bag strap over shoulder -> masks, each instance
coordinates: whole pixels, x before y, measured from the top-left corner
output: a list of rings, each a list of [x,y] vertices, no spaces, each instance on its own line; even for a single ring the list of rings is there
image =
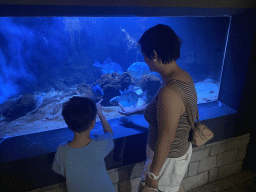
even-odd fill
[[[172,84],[169,84],[176,92],[181,98],[185,106],[186,113],[188,116],[188,118],[190,126],[194,129],[194,124],[195,120],[193,118],[192,114],[192,110],[188,100],[183,90],[176,85],[172,80],[171,83]],[[197,108],[197,113],[196,118],[199,123],[199,115],[198,110]]]

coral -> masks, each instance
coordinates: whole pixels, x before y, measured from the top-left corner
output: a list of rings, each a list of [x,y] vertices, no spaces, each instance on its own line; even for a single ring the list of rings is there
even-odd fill
[[[131,75],[127,72],[124,72],[124,73],[120,75],[116,72],[112,73],[103,74],[99,80],[98,79],[99,86],[103,89],[104,93],[104,95],[102,105],[110,105],[111,107],[111,104],[109,104],[109,100],[114,97],[120,95],[119,89],[121,90],[128,89],[128,88],[131,83],[132,79]]]
[[[131,75],[129,74],[131,73],[125,72],[120,76],[121,89],[124,90],[122,89],[130,86],[128,85],[134,84],[134,81]]]
[[[91,87],[92,86],[90,86],[84,82],[82,83],[78,85],[77,84],[77,88],[75,92],[76,94],[82,96],[92,98],[93,96],[93,91]]]
[[[29,112],[35,109],[36,107],[36,102],[33,95],[31,94],[26,94],[22,96],[19,99],[8,104],[9,106],[9,107],[2,110],[2,115],[6,118],[5,121],[12,121],[20,117],[24,116]]]
[[[161,83],[160,79],[159,78],[152,75],[143,75],[141,78],[140,82],[140,86],[143,92],[147,91],[147,97],[149,103],[154,96],[160,87]]]

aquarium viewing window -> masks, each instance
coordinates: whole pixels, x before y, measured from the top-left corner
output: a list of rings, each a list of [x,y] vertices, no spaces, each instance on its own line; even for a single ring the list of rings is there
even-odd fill
[[[165,24],[170,26],[182,40],[181,55],[177,64],[191,75],[194,81],[198,97],[198,104],[218,101],[219,92],[231,17],[227,16],[219,17],[0,17],[0,128],[2,138],[29,134],[67,127],[61,115],[62,104],[73,96],[91,97],[95,102],[103,98],[103,111],[108,120],[122,116],[117,111],[121,109],[116,103],[116,98],[125,92],[124,88],[129,89],[129,85],[137,95],[135,103],[138,106],[151,100],[144,100],[142,96],[146,90],[141,84],[146,81],[143,75],[148,75],[153,82],[161,82],[161,75],[149,70],[137,45],[137,41],[147,29],[158,24]],[[125,99],[132,99],[127,95]]]

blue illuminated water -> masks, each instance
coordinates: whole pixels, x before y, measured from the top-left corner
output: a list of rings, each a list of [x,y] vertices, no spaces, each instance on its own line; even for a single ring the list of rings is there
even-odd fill
[[[183,41],[180,58],[177,62],[179,66],[188,72],[194,80],[198,97],[198,103],[217,101],[222,74],[223,61],[229,29],[230,17],[0,17],[0,123],[2,135],[19,135],[61,128],[66,126],[61,116],[61,105],[73,95],[86,96],[86,84],[90,87],[98,81],[104,73],[112,72],[121,66],[123,72],[127,72],[129,67],[136,62],[145,62],[136,42],[147,29],[160,23],[169,25]],[[36,102],[36,108],[24,115],[7,122],[3,111],[19,98],[26,94],[32,94]],[[119,115],[112,106],[108,111],[112,113],[107,118],[114,118]],[[137,83],[135,87],[137,93],[143,93]],[[96,66],[97,61],[100,65],[105,64],[103,68]],[[99,94],[93,99],[98,99]],[[105,105],[109,104],[107,100]]]

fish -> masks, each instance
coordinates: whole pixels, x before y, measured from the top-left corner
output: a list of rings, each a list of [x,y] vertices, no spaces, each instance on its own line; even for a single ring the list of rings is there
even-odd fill
[[[48,46],[49,44],[48,40],[44,37],[42,37],[43,39],[44,44]]]
[[[117,97],[112,97],[114,98],[110,99],[109,103],[113,105],[116,105],[117,107],[119,100],[120,96],[115,96]]]
[[[126,70],[131,74],[131,76],[137,79],[142,79],[140,78],[144,75],[153,75],[161,79],[159,80],[163,80],[162,79],[159,73],[150,71],[149,67],[148,66],[145,62],[136,62],[129,66],[130,67]]]
[[[53,88],[49,91],[51,92],[49,92],[45,94],[46,93],[43,94],[45,99],[48,98],[46,99],[54,97],[57,95],[61,94],[62,92],[55,91],[55,89]]]
[[[36,102],[36,108],[40,107],[44,98],[43,95],[38,95],[36,99],[35,98]]]
[[[110,58],[109,58],[102,64],[101,65],[98,61],[94,61],[96,62],[92,65],[96,67],[101,68],[101,70],[103,74],[117,72],[120,74],[122,74],[124,72],[122,68],[118,63],[112,62]]]
[[[46,95],[46,93],[35,93],[34,96],[36,103],[36,108],[40,107],[44,99],[44,95]]]
[[[95,95],[99,96],[103,96],[104,94],[103,90],[102,90],[98,84],[98,81],[97,83],[94,87],[93,84],[91,86]]]
[[[108,102],[113,105],[118,105],[118,102],[120,102],[123,107],[131,107],[135,108],[146,104],[147,101],[146,94],[147,91],[144,92],[140,95],[137,94],[134,87],[131,85],[130,85],[128,90],[125,89],[123,92],[119,89],[119,91],[121,95],[113,98]]]
[[[0,133],[0,145],[5,139],[9,138],[9,134],[4,133]]]
[[[4,120],[5,118],[5,117],[1,115],[0,118],[0,122]]]

